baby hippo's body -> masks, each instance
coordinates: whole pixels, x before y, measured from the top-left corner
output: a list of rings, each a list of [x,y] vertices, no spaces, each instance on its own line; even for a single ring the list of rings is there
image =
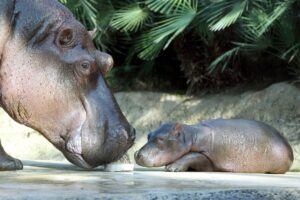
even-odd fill
[[[166,166],[166,171],[185,171],[189,170],[200,171],[239,172],[242,173],[284,173],[288,171],[293,161],[293,152],[291,147],[287,141],[282,137],[276,129],[264,123],[253,120],[239,119],[218,119],[205,121],[195,125],[188,125],[176,123],[163,124],[160,128],[148,135],[148,143],[143,146],[135,155],[137,164],[147,167],[155,167]]]

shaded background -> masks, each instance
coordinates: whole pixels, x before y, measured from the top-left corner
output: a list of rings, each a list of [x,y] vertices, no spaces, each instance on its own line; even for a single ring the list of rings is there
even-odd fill
[[[89,30],[93,30],[94,40],[98,48],[113,55],[116,66],[108,78],[110,85],[115,91],[134,90],[144,90],[173,91],[191,94],[197,94],[205,92],[219,92],[228,87],[258,83],[263,85],[284,80],[298,80],[300,73],[300,64],[299,49],[300,45],[299,16],[300,2],[295,0],[188,0],[128,0],[124,1],[112,0],[61,0]]]

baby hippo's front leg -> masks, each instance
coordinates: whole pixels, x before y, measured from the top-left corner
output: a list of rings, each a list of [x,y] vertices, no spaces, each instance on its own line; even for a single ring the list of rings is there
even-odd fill
[[[166,171],[173,172],[181,172],[190,170],[197,171],[207,171],[205,172],[213,171],[213,165],[209,159],[207,157],[200,153],[188,153],[179,159],[174,162],[170,164],[165,167]]]

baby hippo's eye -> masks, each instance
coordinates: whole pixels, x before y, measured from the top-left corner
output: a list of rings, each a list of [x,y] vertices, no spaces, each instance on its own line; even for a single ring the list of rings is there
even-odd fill
[[[160,137],[157,137],[156,140],[157,143],[161,143],[164,142],[164,138]]]

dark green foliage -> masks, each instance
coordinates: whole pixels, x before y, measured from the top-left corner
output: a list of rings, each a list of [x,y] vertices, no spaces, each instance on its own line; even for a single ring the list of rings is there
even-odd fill
[[[172,52],[172,58],[178,60],[170,63],[182,62],[180,66],[187,81],[189,91],[194,92],[200,89],[210,87],[218,88],[223,86],[235,84],[247,79],[250,71],[257,72],[252,66],[264,63],[270,68],[280,63],[279,68],[283,68],[287,71],[294,72],[296,76],[300,76],[300,38],[299,29],[300,3],[296,0],[159,0],[129,0],[125,1],[109,0],[60,0],[72,10],[79,20],[92,30],[96,30],[95,41],[98,47],[113,54],[117,64],[125,66],[117,68],[111,76],[124,78],[128,82],[121,84],[131,86],[144,77],[144,83],[148,84],[145,77],[159,77],[156,69],[161,66],[157,59],[163,60],[167,59],[162,52],[166,51]],[[172,66],[165,66],[171,70]]]

